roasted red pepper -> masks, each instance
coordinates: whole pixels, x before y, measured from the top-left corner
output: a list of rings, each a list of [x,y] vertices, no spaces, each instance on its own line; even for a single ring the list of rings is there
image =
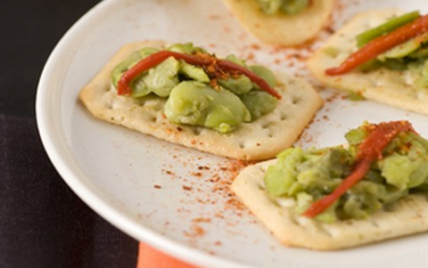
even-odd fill
[[[241,66],[230,61],[224,60],[219,60],[218,65],[221,69],[226,70],[237,72],[248,77],[250,80],[256,84],[262,89],[271,95],[277,98],[277,99],[281,99],[281,95],[275,90],[269,86],[269,85],[265,80],[258,76],[253,72]]]
[[[192,55],[169,51],[164,50],[150,55],[142,60],[125,72],[123,74],[118,82],[117,89],[119,95],[126,95],[131,94],[132,91],[130,87],[130,82],[140,74],[158,65],[168,58],[173,57],[178,60],[182,60],[192,65],[206,67],[215,65],[224,71],[241,74],[246,76],[263,90],[275,97],[281,100],[281,96],[277,91],[270,87],[268,83],[253,72],[235,63],[225,60],[218,59],[207,54]]]
[[[348,72],[392,48],[401,44],[415,37],[428,31],[428,15],[424,15],[412,22],[400,27],[388,34],[379,37],[371,41],[363,47],[349,56],[339,67],[331,68],[324,71],[328,75],[340,75]]]
[[[392,121],[394,122],[382,123],[375,125],[369,125],[367,129],[370,133],[359,146],[355,164],[352,171],[332,193],[313,203],[302,215],[309,217],[314,217],[321,213],[325,210],[343,195],[346,191],[363,178],[370,168],[371,165],[374,161],[382,159],[382,152],[392,139],[401,132],[408,132],[410,131],[415,132],[409,122],[405,121]]]

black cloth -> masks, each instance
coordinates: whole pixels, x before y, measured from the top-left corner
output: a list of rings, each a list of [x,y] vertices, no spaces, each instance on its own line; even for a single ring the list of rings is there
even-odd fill
[[[117,230],[94,213],[81,201],[74,194],[62,180],[50,162],[44,150],[39,138],[34,119],[26,119],[0,115],[0,176],[1,180],[0,197],[0,267],[135,267],[138,243]]]
[[[59,40],[77,19],[100,1],[98,0],[15,0],[3,1],[0,10],[1,59],[0,76],[0,268],[36,267],[115,267],[132,268],[136,265],[138,250],[138,242],[123,233],[98,216],[75,195],[60,177],[48,158],[40,141],[35,120],[35,99],[37,84],[44,65],[51,51]]]

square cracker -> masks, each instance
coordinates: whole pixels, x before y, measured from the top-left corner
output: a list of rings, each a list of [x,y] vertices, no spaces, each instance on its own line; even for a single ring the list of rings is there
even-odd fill
[[[344,75],[329,76],[324,73],[326,69],[339,66],[345,59],[348,55],[357,50],[355,36],[364,31],[384,23],[386,19],[394,15],[401,14],[401,11],[394,9],[379,11],[367,11],[357,15],[338,31],[308,60],[307,65],[316,78],[320,80],[323,84],[336,89],[355,92],[361,94],[364,98],[386,104],[406,110],[426,114],[428,114],[428,89],[418,89],[413,85],[415,81],[420,75],[407,71],[396,71],[383,68],[364,73],[358,70],[354,70]],[[324,50],[331,47],[337,49],[339,54],[335,57],[330,56]]]
[[[422,232],[428,230],[428,207],[427,196],[413,194],[403,198],[387,207],[387,209],[375,213],[365,220],[348,220],[331,223],[320,222],[297,214],[293,212],[294,200],[289,198],[272,198],[266,194],[263,177],[269,165],[275,164],[276,160],[269,160],[245,168],[232,183],[232,190],[262,223],[285,245],[320,250],[334,250],[357,246],[406,235]]]
[[[322,105],[323,102],[318,93],[305,81],[283,75],[278,76],[278,90],[282,97],[274,111],[250,123],[242,123],[234,132],[223,134],[207,128],[194,126],[173,124],[166,119],[163,112],[165,99],[149,96],[138,99],[126,96],[119,96],[111,83],[110,74],[114,67],[134,51],[144,46],[149,46],[162,48],[166,45],[160,41],[135,43],[123,46],[117,53],[93,79],[80,92],[80,99],[90,112],[97,118],[135,130],[167,141],[214,154],[244,160],[257,160],[271,158],[284,149],[291,146]]]

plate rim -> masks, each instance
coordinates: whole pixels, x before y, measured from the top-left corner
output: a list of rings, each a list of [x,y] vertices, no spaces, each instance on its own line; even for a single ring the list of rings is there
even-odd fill
[[[82,201],[105,220],[123,232],[135,239],[146,243],[172,256],[189,263],[206,267],[220,267],[241,268],[250,267],[216,256],[212,256],[203,251],[175,241],[150,229],[139,224],[123,213],[109,205],[97,192],[93,187],[86,185],[79,176],[86,176],[81,172],[76,172],[73,168],[74,163],[70,163],[67,154],[67,142],[59,143],[58,138],[61,138],[61,127],[58,126],[58,119],[63,112],[58,112],[56,122],[50,111],[51,103],[49,103],[50,97],[53,93],[50,85],[52,74],[56,71],[56,67],[59,63],[60,56],[64,54],[67,46],[70,46],[74,39],[81,37],[82,33],[89,28],[94,27],[94,20],[101,17],[104,12],[111,6],[117,4],[125,4],[126,0],[105,0],[99,2],[85,13],[67,30],[54,47],[44,65],[37,85],[35,107],[36,123],[42,144],[50,160],[62,179]],[[70,66],[66,66],[65,71]],[[69,64],[71,60],[67,62]]]
[[[64,131],[59,119],[62,112],[58,111],[58,116],[53,116],[50,112],[50,108],[53,104],[49,101],[52,94],[60,94],[60,92],[52,92],[50,78],[54,72],[59,58],[70,44],[70,40],[78,36],[82,39],[82,34],[89,25],[91,30],[103,14],[114,5],[123,5],[127,3],[134,2],[135,0],[105,0],[100,2],[90,9],[71,26],[55,46],[48,58],[43,68],[37,88],[36,99],[36,121],[42,143],[49,158],[60,176],[79,198],[95,212],[107,221],[123,232],[134,238],[147,243],[156,248],[182,260],[193,264],[205,267],[218,267],[245,268],[254,267],[241,263],[216,255],[213,256],[201,250],[176,241],[138,223],[130,217],[111,206],[99,195],[97,189],[90,188],[79,178],[83,173],[80,174],[71,168],[74,163],[69,162],[66,153],[67,146],[66,142],[60,142],[61,130]],[[67,63],[69,64],[73,57],[71,57]]]

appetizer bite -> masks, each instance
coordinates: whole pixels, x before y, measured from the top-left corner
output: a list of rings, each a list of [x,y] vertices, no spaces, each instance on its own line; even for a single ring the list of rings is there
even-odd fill
[[[330,15],[334,7],[334,0],[238,0],[223,0],[230,10],[244,27],[262,41],[272,45],[285,46],[294,46],[303,44],[313,39],[322,28],[328,23]]]
[[[425,114],[428,114],[428,15],[422,16],[417,11],[405,13],[395,10],[388,10],[384,11],[370,11],[359,14],[329,39],[308,61],[308,67],[319,80],[330,87],[346,91],[358,96],[407,110]]]
[[[280,241],[287,245],[319,250],[332,250],[356,246],[428,230],[428,208],[427,204],[428,184],[428,141],[416,133],[408,121],[395,121],[376,124],[365,123],[359,127],[348,132],[345,136],[350,145],[319,149],[289,148],[279,154],[276,160],[267,161],[248,167],[242,171],[232,185],[232,189],[252,211]]]
[[[90,112],[96,117],[170,142],[227,157],[246,160],[257,160],[271,158],[284,149],[292,145],[323,103],[317,92],[305,81],[274,73],[262,65],[251,65],[232,55],[221,59],[199,47],[195,47],[191,43],[167,45],[160,41],[126,44],[80,93],[80,99]]]

